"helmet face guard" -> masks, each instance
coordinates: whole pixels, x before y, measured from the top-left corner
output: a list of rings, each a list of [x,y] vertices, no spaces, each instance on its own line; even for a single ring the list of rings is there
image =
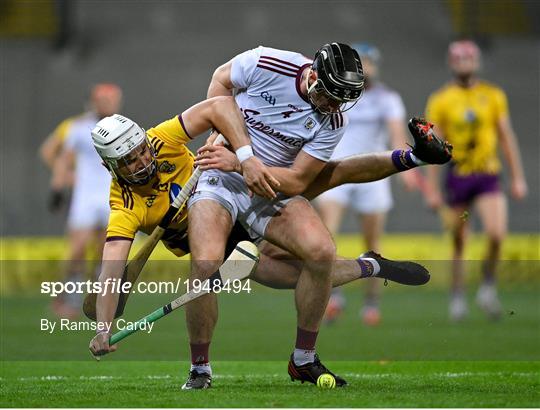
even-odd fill
[[[315,109],[323,114],[329,114],[350,109],[361,96],[364,89],[364,77],[361,62],[357,52],[347,45],[339,43],[334,43],[323,46],[316,54],[311,69],[317,73],[317,80],[308,87],[308,98]],[[342,109],[342,106],[351,102],[347,108]]]
[[[115,178],[121,179],[130,184],[141,185],[145,185],[153,178],[157,171],[156,157],[155,152],[147,137],[145,137],[139,144],[134,146],[126,153],[120,157],[116,158],[104,158],[104,161]]]

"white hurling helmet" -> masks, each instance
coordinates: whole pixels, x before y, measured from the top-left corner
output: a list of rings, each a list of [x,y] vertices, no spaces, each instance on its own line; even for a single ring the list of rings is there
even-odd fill
[[[155,153],[152,146],[149,142],[144,129],[140,127],[133,121],[121,115],[115,114],[99,121],[91,132],[94,146],[96,150],[115,179],[121,179],[130,184],[144,185],[149,182],[155,174],[157,169],[156,162]],[[148,148],[152,158],[150,162],[139,168],[130,170],[129,165],[137,160],[137,159]]]

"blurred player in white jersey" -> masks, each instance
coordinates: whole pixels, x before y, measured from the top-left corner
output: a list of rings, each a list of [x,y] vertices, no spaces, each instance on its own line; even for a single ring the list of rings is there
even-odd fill
[[[365,82],[365,91],[363,96],[355,106],[348,112],[349,124],[343,137],[332,154],[332,159],[338,159],[357,154],[386,151],[390,143],[394,149],[406,148],[405,120],[406,111],[400,95],[379,81],[378,74],[380,59],[380,52],[375,46],[368,44],[357,44],[353,46],[360,56],[364,70]],[[392,208],[393,202],[391,193],[390,180],[387,178],[382,180],[360,184],[348,184],[340,186],[324,193],[318,197],[317,204],[323,221],[333,235],[338,232],[344,213],[349,206],[359,215],[366,248],[381,253],[380,238],[383,233],[387,212]],[[379,302],[380,284],[372,279],[368,279],[365,301],[361,314],[365,325],[375,326],[380,322]],[[336,320],[344,309],[345,298],[341,289],[335,289],[332,293],[325,314],[325,322],[330,323]],[[416,170],[399,174],[407,190],[416,189]]]
[[[54,162],[53,174],[51,182],[52,198],[62,198],[64,190],[73,180],[73,189],[68,217],[69,258],[66,281],[81,281],[87,268],[85,258],[89,245],[94,244],[93,258],[100,261],[109,214],[109,190],[111,177],[94,148],[91,137],[91,131],[99,120],[120,110],[122,98],[122,91],[116,84],[102,83],[93,87],[90,98],[91,106],[90,111],[72,120],[67,130],[61,154]],[[79,316],[80,306],[80,294],[60,295],[52,306],[57,316],[71,318]]]

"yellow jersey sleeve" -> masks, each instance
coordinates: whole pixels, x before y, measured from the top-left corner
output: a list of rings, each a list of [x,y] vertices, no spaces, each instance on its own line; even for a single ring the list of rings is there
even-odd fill
[[[63,143],[64,143],[69,133],[69,131],[74,119],[74,117],[70,117],[62,121],[54,130],[51,134],[53,138],[58,140]]]
[[[509,117],[509,112],[508,103],[506,95],[502,89],[496,88],[493,93],[494,107],[494,117],[498,120]]]
[[[142,223],[141,215],[138,215],[139,207],[134,207],[134,203],[135,199],[129,187],[125,186],[120,186],[116,180],[112,182],[110,194],[110,206],[111,210],[106,234],[107,240],[119,238],[133,239],[136,233],[139,229]]]
[[[148,130],[147,133],[150,137],[150,139],[157,137],[162,141],[168,144],[173,145],[183,145],[192,140],[185,129],[181,115],[177,115],[177,116],[165,121],[154,127]]]

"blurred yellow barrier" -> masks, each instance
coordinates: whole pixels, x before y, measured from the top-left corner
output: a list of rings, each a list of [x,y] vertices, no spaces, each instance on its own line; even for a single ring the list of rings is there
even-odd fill
[[[65,238],[59,237],[5,237],[0,239],[0,294],[29,290],[37,290],[42,280],[62,280],[65,269],[64,260],[67,254],[67,243]],[[451,255],[450,239],[449,235],[433,234],[386,234],[382,241],[382,251],[384,256],[393,259],[422,261],[432,273],[431,286],[441,286],[448,283],[451,266],[449,259]],[[503,283],[527,283],[540,281],[540,234],[511,234],[505,241],[502,253],[502,260],[498,272]],[[188,257],[181,258],[185,262],[173,263],[166,261],[179,261],[160,243],[150,258],[148,270],[151,274],[142,274],[142,279],[163,280],[175,279],[178,275],[187,276],[189,269]],[[472,280],[477,280],[481,271],[481,261],[484,253],[485,239],[480,235],[471,235],[466,253],[468,277]],[[352,234],[346,234],[335,237],[339,255],[349,257],[356,257],[365,250],[361,236]],[[132,252],[136,251],[144,241],[144,236],[135,241]],[[93,270],[91,261],[88,270]]]

